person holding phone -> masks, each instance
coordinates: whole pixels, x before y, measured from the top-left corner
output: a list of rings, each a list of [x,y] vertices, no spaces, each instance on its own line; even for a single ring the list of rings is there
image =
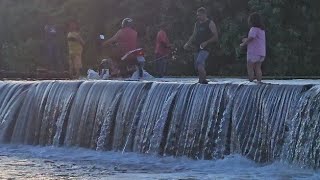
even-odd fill
[[[124,18],[122,22],[121,29],[117,31],[117,32],[114,36],[107,40],[103,43],[103,46],[111,45],[116,43],[117,45],[118,54],[118,58],[120,58],[130,51],[137,49],[137,46],[138,34],[135,29],[134,31],[133,24],[133,20],[130,18]]]
[[[134,24],[133,19],[129,18],[124,18],[121,24],[121,29],[117,31],[117,33],[109,39],[104,42],[102,46],[107,46],[114,45],[111,51],[113,62],[116,65],[112,66],[117,68],[115,68],[111,72],[111,74],[115,76],[117,74],[123,74],[127,73],[128,70],[126,65],[127,61],[121,61],[121,58],[127,53],[136,49],[137,49],[138,34],[136,30],[135,30],[133,26]]]

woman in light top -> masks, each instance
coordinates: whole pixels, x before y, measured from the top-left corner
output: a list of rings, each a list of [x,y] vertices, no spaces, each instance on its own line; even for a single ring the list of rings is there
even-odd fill
[[[266,41],[265,28],[262,22],[260,15],[258,13],[255,13],[251,14],[248,20],[249,25],[251,28],[249,32],[248,38],[244,38],[243,43],[239,46],[243,47],[247,46],[247,67],[249,79],[250,83],[251,82],[256,78],[258,82],[261,82],[262,78],[262,72],[261,67],[263,62],[264,62],[266,55]]]
[[[79,25],[76,21],[73,21],[69,23],[69,32],[67,38],[68,42],[69,54],[69,71],[71,78],[76,78],[76,79],[80,77],[80,71],[82,67],[82,56],[83,48],[85,43],[80,34],[80,30]]]

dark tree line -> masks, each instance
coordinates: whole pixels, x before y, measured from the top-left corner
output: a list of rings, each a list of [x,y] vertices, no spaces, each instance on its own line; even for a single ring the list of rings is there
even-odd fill
[[[67,62],[67,52],[65,39],[66,31],[66,22],[71,19],[77,19],[81,25],[81,31],[87,43],[84,54],[84,66],[89,67],[94,67],[100,58],[96,41],[99,34],[104,32],[108,38],[119,28],[121,20],[125,17],[131,17],[135,19],[137,29],[140,36],[141,46],[147,50],[147,59],[152,59],[153,55],[155,36],[160,24],[164,22],[171,24],[171,29],[168,33],[172,42],[178,49],[175,60],[171,61],[169,71],[170,75],[194,75],[191,53],[181,49],[191,33],[195,18],[195,10],[201,6],[207,7],[210,13],[210,17],[215,21],[219,29],[220,41],[209,61],[208,72],[212,75],[246,75],[245,58],[238,48],[242,37],[246,35],[248,31],[247,18],[250,13],[256,11],[262,14],[266,26],[268,55],[264,68],[267,75],[279,75],[283,76],[300,75],[320,75],[320,34],[320,19],[320,0],[182,0],[138,0],[56,0],[52,1],[46,0],[0,0],[0,43],[1,47],[0,60],[0,69],[6,69],[22,71],[33,71],[38,67],[43,66],[44,61],[43,46],[43,28],[46,23],[46,17],[52,16],[60,30],[59,39],[63,53],[61,57]],[[147,68],[152,71],[152,64],[148,64]]]

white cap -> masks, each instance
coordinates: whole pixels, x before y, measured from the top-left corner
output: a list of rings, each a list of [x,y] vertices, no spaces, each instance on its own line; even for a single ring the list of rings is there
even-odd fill
[[[128,23],[132,23],[133,21],[134,20],[130,18],[126,18],[124,19],[123,19],[122,23],[122,27],[126,27],[124,26]]]

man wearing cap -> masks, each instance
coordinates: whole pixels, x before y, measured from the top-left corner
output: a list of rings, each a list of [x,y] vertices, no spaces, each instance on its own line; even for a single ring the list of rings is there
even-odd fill
[[[125,18],[122,22],[122,26],[120,30],[111,38],[102,44],[105,45],[109,45],[115,43],[117,43],[120,53],[120,58],[128,52],[137,49],[137,38],[138,34],[133,28],[133,20],[130,18]]]
[[[109,73],[114,74],[112,75],[126,73],[127,71],[125,64],[123,62],[119,61],[125,54],[133,50],[137,49],[137,44],[138,34],[133,28],[133,20],[130,18],[125,18],[124,20],[123,18],[121,29],[111,38],[103,43],[103,46],[109,45],[116,44],[116,48],[114,49],[113,50],[112,56],[111,58],[116,61],[114,61],[114,66],[115,68]]]
[[[208,18],[206,9],[202,7],[197,10],[197,21],[195,24],[194,31],[188,42],[185,44],[184,49],[189,49],[189,48],[192,44],[196,46],[197,50],[197,52],[195,55],[195,68],[197,71],[199,75],[199,83],[202,84],[208,84],[208,80],[206,78],[206,74],[205,65],[206,61],[209,56],[211,47],[213,43],[218,41],[218,35],[215,23],[211,20]]]

